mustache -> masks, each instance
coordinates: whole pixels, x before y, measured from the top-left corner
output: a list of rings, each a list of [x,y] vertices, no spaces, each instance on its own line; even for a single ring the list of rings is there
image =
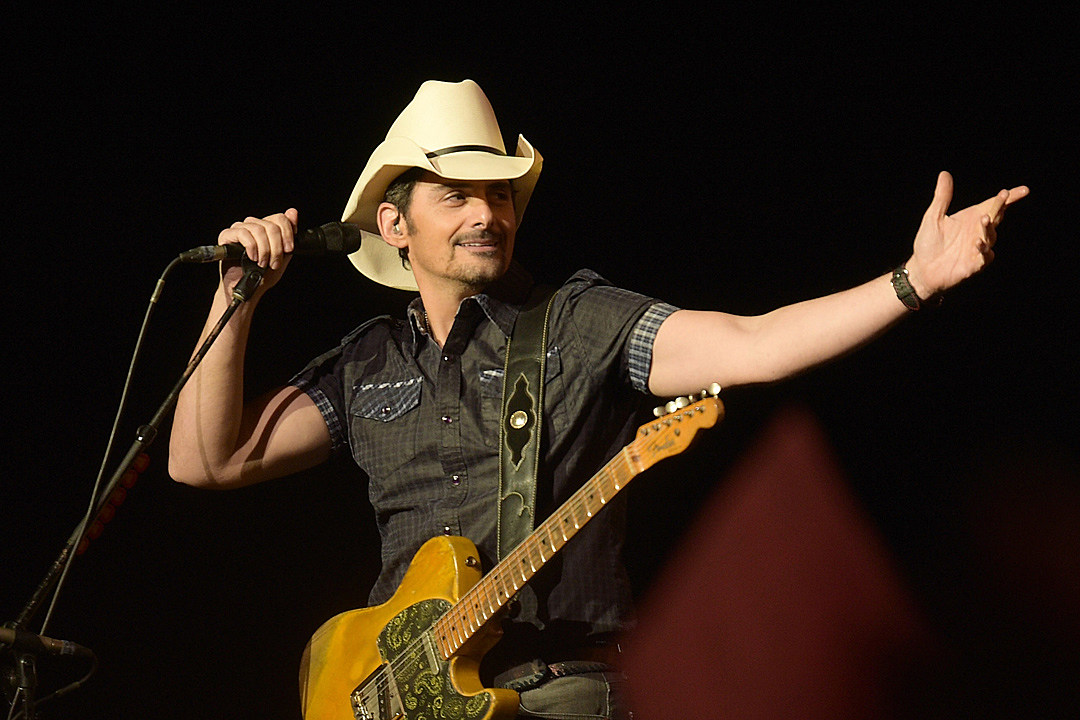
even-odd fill
[[[500,242],[504,236],[502,233],[496,233],[487,228],[482,230],[472,231],[455,236],[454,243],[457,244],[495,242]]]

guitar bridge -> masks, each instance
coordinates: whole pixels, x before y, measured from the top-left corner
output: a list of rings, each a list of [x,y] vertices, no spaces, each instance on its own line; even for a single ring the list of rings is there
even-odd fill
[[[355,720],[400,720],[405,717],[403,708],[393,675],[389,668],[388,664],[384,663],[363,681],[350,695],[350,702]]]

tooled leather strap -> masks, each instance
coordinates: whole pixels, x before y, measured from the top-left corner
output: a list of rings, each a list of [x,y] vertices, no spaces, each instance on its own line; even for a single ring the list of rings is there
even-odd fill
[[[500,560],[505,557],[533,531],[535,518],[536,479],[540,462],[543,394],[546,359],[547,320],[556,291],[552,288],[538,285],[532,291],[516,320],[511,337],[507,342],[499,447],[500,460],[498,534],[498,551]]]

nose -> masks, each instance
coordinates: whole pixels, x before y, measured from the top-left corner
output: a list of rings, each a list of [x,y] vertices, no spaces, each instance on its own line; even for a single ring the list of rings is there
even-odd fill
[[[470,202],[472,216],[472,226],[477,229],[488,228],[491,226],[494,220],[494,212],[490,204],[485,198],[479,197],[473,197]]]

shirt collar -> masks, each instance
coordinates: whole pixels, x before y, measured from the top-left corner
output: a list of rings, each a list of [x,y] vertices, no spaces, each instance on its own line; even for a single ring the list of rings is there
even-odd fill
[[[480,307],[491,322],[497,325],[507,339],[511,336],[521,305],[525,302],[534,283],[533,278],[517,261],[512,261],[506,273],[481,293],[465,298],[458,307],[459,315],[466,303],[474,303]],[[419,296],[408,305],[407,314],[411,330],[412,352],[414,357],[421,345],[421,338],[427,336],[427,322],[422,300]]]

